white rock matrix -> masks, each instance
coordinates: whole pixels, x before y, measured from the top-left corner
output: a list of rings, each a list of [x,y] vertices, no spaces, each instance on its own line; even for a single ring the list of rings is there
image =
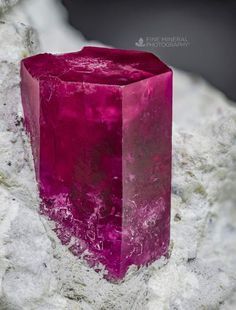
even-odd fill
[[[38,200],[30,147],[22,125],[22,114],[19,87],[19,63],[22,58],[40,50],[36,32],[38,30],[42,50],[61,52],[78,49],[88,43],[65,23],[61,7],[52,0],[43,0],[7,1],[0,0],[0,7],[0,245],[0,310],[95,310],[100,309],[141,310],[146,309],[161,310],[236,309],[236,131],[236,110],[221,93],[209,86],[201,79],[176,71],[174,75],[174,113],[173,146],[173,176],[171,238],[171,255],[168,261],[157,262],[133,275],[131,270],[125,282],[118,285],[112,284],[102,279],[101,275],[88,268],[85,263],[71,254],[67,248],[63,247],[53,232],[51,223],[38,213]],[[33,27],[25,26],[22,22]]]

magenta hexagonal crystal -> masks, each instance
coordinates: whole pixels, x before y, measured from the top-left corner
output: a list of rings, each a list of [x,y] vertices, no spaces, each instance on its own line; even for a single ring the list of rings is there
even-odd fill
[[[68,246],[75,255],[84,257],[91,267],[106,266],[107,278],[116,281],[122,279],[131,265],[144,266],[168,252],[170,225],[171,157],[172,99],[172,71],[154,55],[146,52],[92,47],[85,47],[81,51],[60,55],[42,54],[23,59],[21,66],[21,89],[26,129],[30,134],[36,174],[41,200],[41,211],[56,223],[55,230],[62,243]]]

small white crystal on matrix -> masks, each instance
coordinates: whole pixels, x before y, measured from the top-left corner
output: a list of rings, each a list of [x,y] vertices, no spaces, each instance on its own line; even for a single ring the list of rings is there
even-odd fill
[[[173,179],[171,233],[172,246],[170,259],[157,262],[133,275],[131,269],[126,281],[118,285],[112,284],[103,279],[101,275],[90,269],[80,260],[73,256],[67,248],[61,245],[47,219],[38,214],[38,200],[30,147],[23,130],[19,86],[19,62],[21,58],[39,51],[37,36],[31,27],[22,24],[29,24],[38,31],[42,44],[41,49],[45,51],[48,44],[51,52],[63,52],[78,49],[88,43],[65,22],[65,13],[58,1],[48,0],[23,0],[11,8],[16,1],[0,1],[0,42],[0,229],[0,310],[111,310],[144,310],[190,310],[209,309],[232,310],[236,309],[236,166],[236,110],[220,92],[211,87],[202,80],[174,70],[174,119],[175,123],[173,131]],[[43,22],[51,30],[46,34]],[[56,40],[53,28],[57,29]]]

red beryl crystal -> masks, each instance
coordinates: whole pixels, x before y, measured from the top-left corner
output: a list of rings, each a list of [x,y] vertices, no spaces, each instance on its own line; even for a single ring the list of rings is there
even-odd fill
[[[75,255],[84,257],[91,267],[97,269],[102,264],[107,269],[107,278],[116,281],[122,279],[131,265],[143,266],[167,254],[170,236],[171,153],[172,101],[172,71],[154,55],[146,52],[92,47],[85,47],[81,51],[62,55],[41,54],[24,59],[21,65],[21,89],[26,129],[30,135],[37,179],[41,201],[41,211],[55,222],[57,235],[61,240]]]

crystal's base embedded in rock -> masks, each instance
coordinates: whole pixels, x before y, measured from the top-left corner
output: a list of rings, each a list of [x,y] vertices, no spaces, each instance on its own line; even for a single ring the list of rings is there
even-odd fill
[[[108,272],[108,279],[118,280],[123,278],[130,265],[145,265],[167,253],[169,242],[169,231],[171,176],[171,134],[172,112],[172,71],[156,57],[150,53],[102,48],[87,47],[79,52],[61,55],[42,54],[23,59],[21,69],[21,89],[26,128],[30,134],[37,180],[42,201],[41,210],[56,223],[56,231],[63,244],[67,244],[74,254],[83,256],[91,266],[96,267],[100,263],[105,266]]]

